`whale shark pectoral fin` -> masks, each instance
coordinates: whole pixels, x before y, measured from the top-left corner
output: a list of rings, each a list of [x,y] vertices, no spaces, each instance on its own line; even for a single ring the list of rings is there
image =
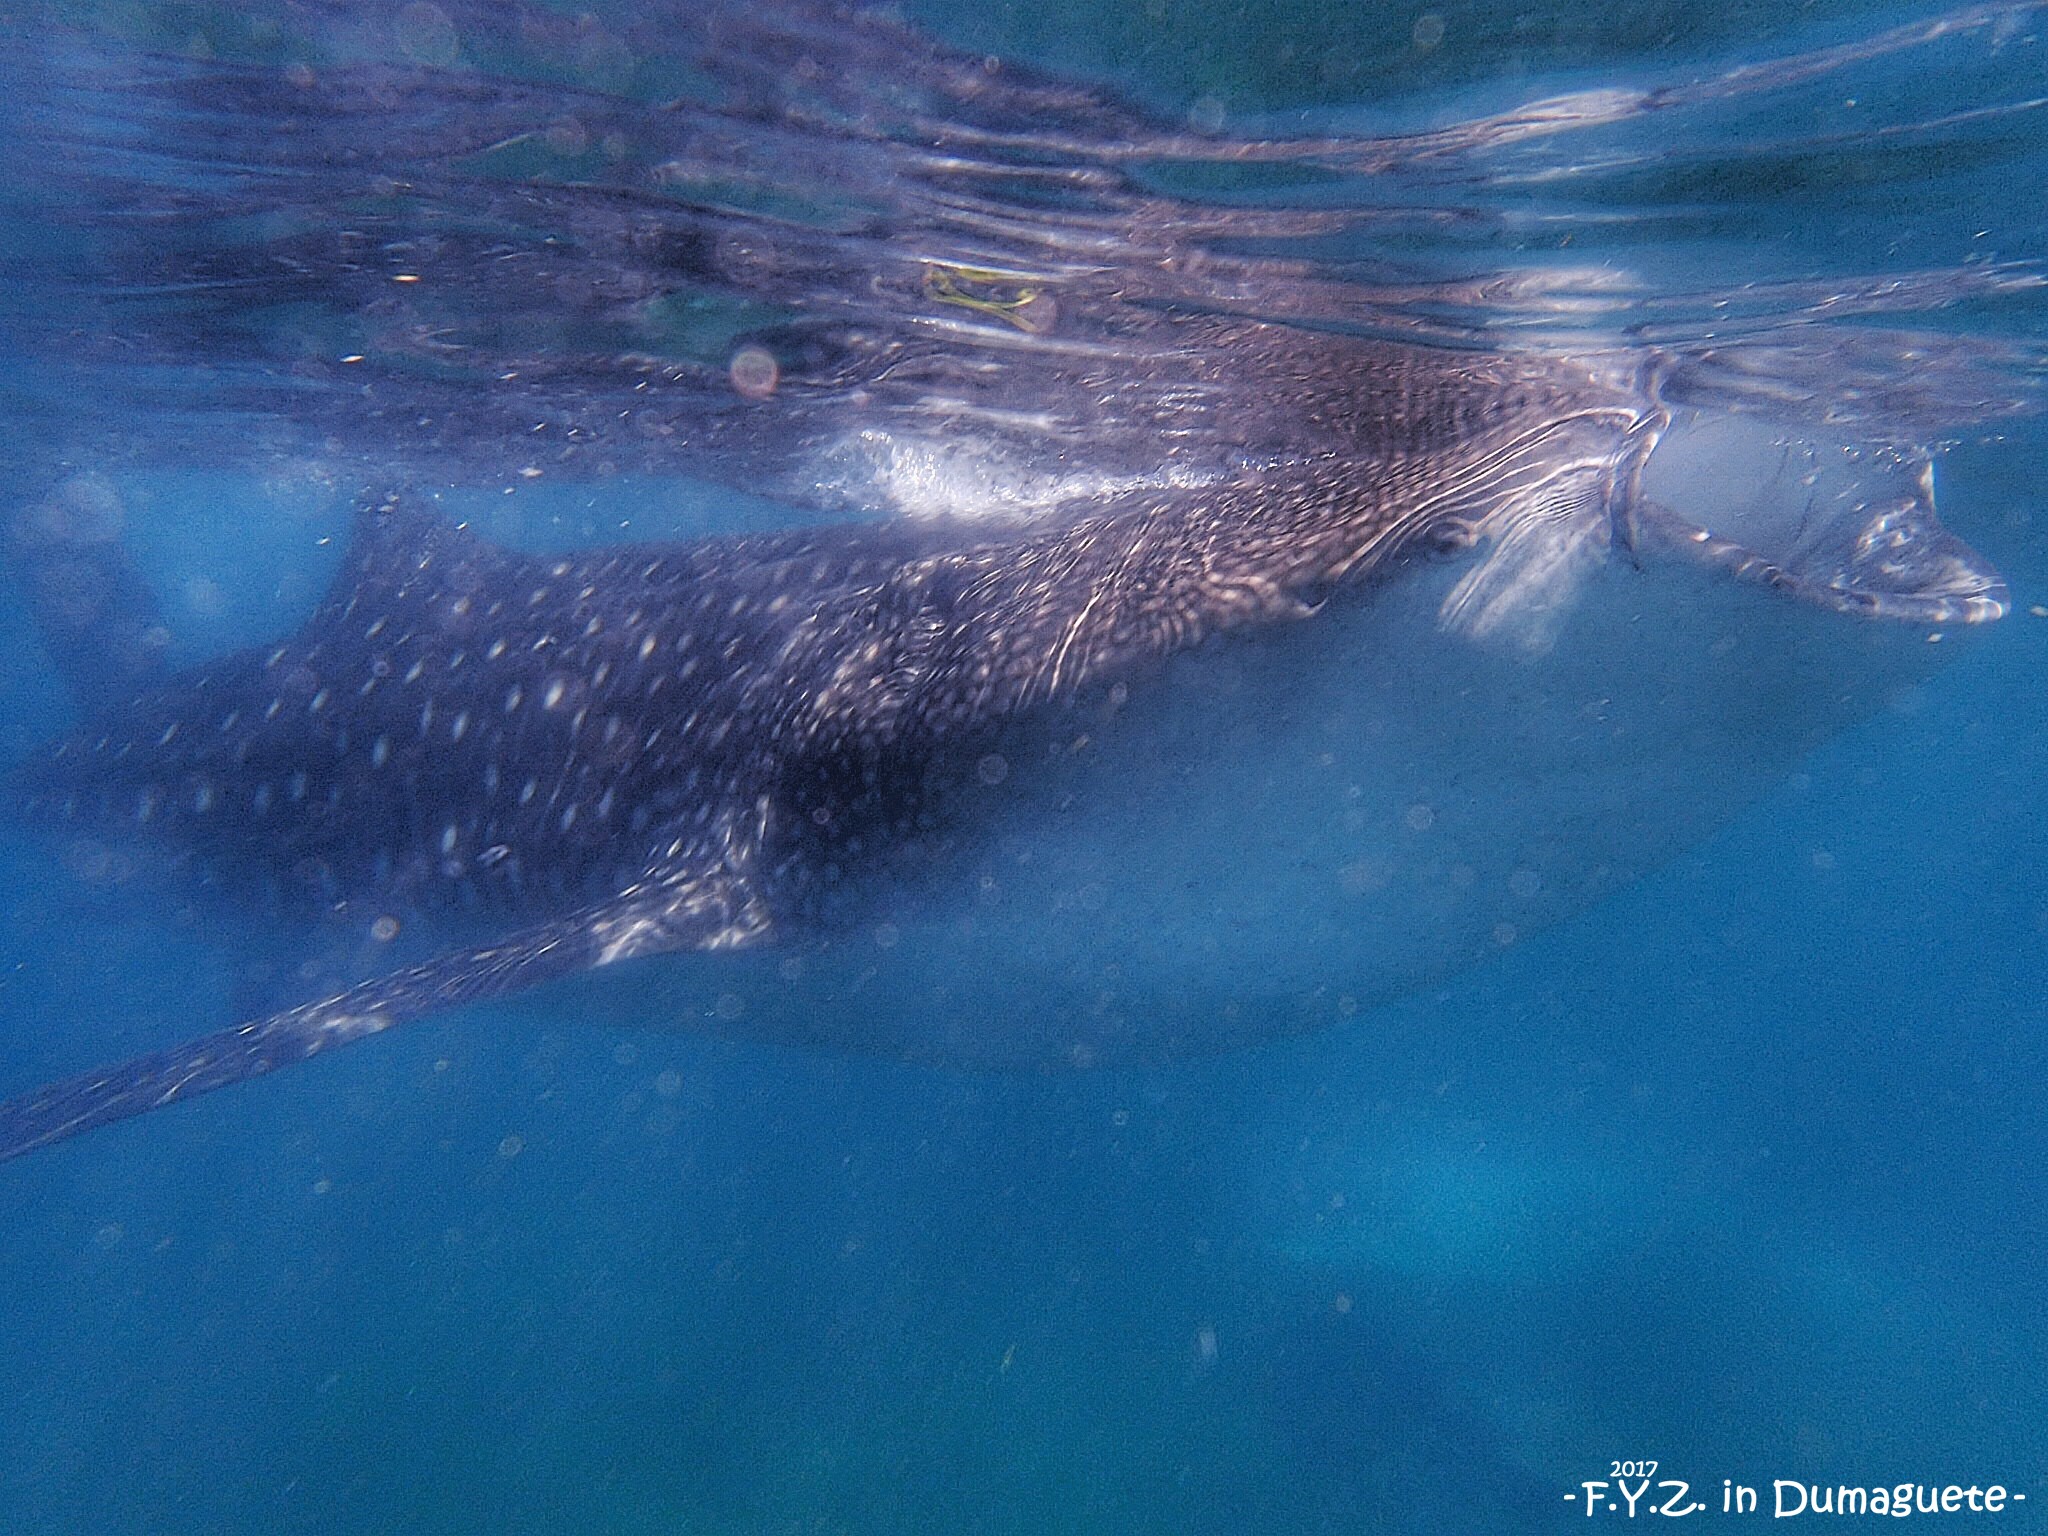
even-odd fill
[[[1609,470],[1604,463],[1570,465],[1536,485],[1507,498],[1474,526],[1483,551],[1441,602],[1438,619],[1446,629],[1473,639],[1510,639],[1530,653],[1545,653],[1554,641],[1559,623],[1587,573],[1605,557],[1613,538]]]
[[[1935,510],[1933,461],[1917,450],[1791,435],[1755,419],[1730,415],[1687,421],[1660,443],[1643,474],[1643,495],[1634,510],[1640,545],[1684,553],[1741,577],[1843,612],[1923,623],[1979,623],[2001,618],[2010,608],[2009,590],[1991,564],[1943,526]]]
[[[618,897],[483,946],[452,951],[412,967],[359,984],[333,996],[77,1076],[0,1104],[0,1162],[92,1129],[261,1075],[432,1013],[517,992],[546,981],[640,955],[680,950],[730,948],[755,942],[769,931],[765,907],[737,874],[723,868],[694,878],[674,877],[629,888]]]

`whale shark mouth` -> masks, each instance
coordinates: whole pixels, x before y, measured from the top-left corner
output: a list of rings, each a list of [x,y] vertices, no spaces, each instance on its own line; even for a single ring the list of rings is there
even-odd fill
[[[1481,515],[1465,521],[1481,552],[1440,604],[1442,626],[1473,639],[1506,640],[1533,654],[1548,649],[1586,577],[1617,548],[1636,558],[1681,557],[1837,612],[1917,624],[1977,624],[1998,620],[2010,610],[2010,593],[1995,567],[1942,524],[1936,511],[1934,458],[1920,446],[1866,441],[1734,410],[1691,408],[1645,415],[1618,445],[1559,428],[1538,447],[1541,473],[1529,486],[1498,491]]]
[[[1936,511],[1934,459],[1923,449],[1806,435],[1738,414],[1689,413],[1674,424],[1645,465],[1634,515],[1637,547],[1687,552],[1735,575],[1841,611],[1922,624],[1981,623],[1999,619],[2010,609],[2010,593],[1989,562],[1942,526]]]

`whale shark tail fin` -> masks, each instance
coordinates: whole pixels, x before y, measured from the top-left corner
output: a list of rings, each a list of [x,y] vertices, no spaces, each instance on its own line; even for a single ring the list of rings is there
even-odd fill
[[[1647,461],[1630,515],[1638,549],[1682,552],[1736,575],[1840,611],[1919,624],[1981,623],[2001,618],[2010,608],[2009,590],[1991,564],[1943,526],[1935,510],[1934,463],[1922,450],[1786,431],[1755,416],[1704,413],[1676,419]]]
[[[547,922],[481,947],[456,950],[312,1002],[48,1085],[0,1104],[0,1161],[11,1159],[90,1130],[256,1077],[437,1011],[505,996],[557,978],[638,956],[689,949],[721,949],[749,945],[769,932],[766,910],[741,873],[724,865],[687,877],[671,873],[572,915]]]

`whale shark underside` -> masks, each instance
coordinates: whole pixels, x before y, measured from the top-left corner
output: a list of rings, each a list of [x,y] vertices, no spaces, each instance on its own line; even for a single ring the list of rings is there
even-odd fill
[[[841,169],[930,200],[849,232],[778,225],[781,261],[734,235],[732,209],[669,205],[691,238],[640,242],[636,279],[661,271],[776,308],[779,319],[701,368],[613,359],[618,391],[468,342],[448,355],[507,382],[495,405],[465,405],[462,463],[522,440],[478,425],[488,409],[524,424],[547,391],[574,417],[564,456],[617,451],[617,424],[658,394],[667,415],[633,441],[721,475],[882,519],[540,555],[494,544],[404,489],[363,502],[346,566],[307,623],[284,639],[171,674],[153,643],[152,599],[81,478],[29,499],[9,534],[9,556],[84,719],[20,770],[17,787],[34,819],[146,843],[287,887],[313,868],[323,903],[458,910],[477,941],[295,1006],[0,1103],[0,1160],[273,1070],[430,1013],[662,952],[742,950],[832,928],[894,851],[962,810],[959,795],[1017,729],[1160,684],[1174,659],[1357,607],[1419,567],[1456,572],[1435,611],[1444,633],[1539,649],[1579,576],[1608,549],[1647,561],[1672,552],[1835,610],[1944,625],[1997,618],[2007,601],[1996,574],[1938,524],[1927,465],[1908,454],[1844,475],[1814,459],[1794,515],[1681,507],[1686,482],[1713,480],[1728,444],[1693,411],[1735,375],[1706,354],[1594,348],[1579,356],[1428,345],[1226,314],[1145,283],[1280,283],[1280,266],[1188,260],[1206,233],[1248,231],[1104,168],[1135,156],[1132,115],[1086,93],[1035,85],[1000,102],[1024,191],[1002,204],[991,168],[906,145],[822,139]],[[485,394],[402,361],[351,355],[370,383],[303,402],[314,429],[389,430],[393,465],[417,465],[452,447],[443,404]],[[388,272],[300,247],[263,282],[326,280],[339,313],[389,316]],[[932,190],[970,174],[977,261],[952,252],[966,205]],[[519,97],[470,95],[479,140],[502,133]],[[1064,177],[1094,201],[1065,225],[1044,191]],[[221,326],[164,324],[189,355],[220,345]],[[1058,106],[1067,137],[1027,138],[1028,114]],[[582,191],[533,185],[524,217]],[[333,84],[294,82],[295,123],[320,121],[300,97]],[[843,22],[865,48],[890,22]],[[408,246],[401,280],[437,270]],[[461,238],[440,246],[459,292]],[[742,99],[738,119],[782,121]],[[336,143],[355,120],[336,97]],[[847,269],[817,286],[836,249]],[[551,268],[536,289],[569,291]]]

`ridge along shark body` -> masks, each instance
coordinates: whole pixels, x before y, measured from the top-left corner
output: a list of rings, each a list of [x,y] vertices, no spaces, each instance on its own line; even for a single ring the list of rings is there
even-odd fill
[[[1138,681],[1163,658],[1220,635],[1300,620],[1414,553],[1492,546],[1445,601],[1445,616],[1484,630],[1539,572],[1622,529],[1679,528],[1635,489],[1666,417],[1649,397],[1582,367],[1324,339],[1319,358],[1350,382],[1354,452],[1185,493],[1132,489],[1057,522],[847,525],[548,557],[507,551],[393,498],[363,512],[347,568],[309,622],[291,638],[169,678],[146,678],[28,766],[24,783],[37,815],[136,835],[278,877],[316,866],[332,895],[430,904],[437,889],[506,917],[502,935],[286,1010],[0,1104],[0,1158],[266,1072],[439,1009],[505,994],[553,977],[666,951],[739,949],[834,918],[834,883],[941,812],[936,784],[971,769],[1000,731],[1097,688]],[[1806,554],[1808,569],[1700,532],[1672,536],[1721,565],[1840,607],[1961,621],[1998,615],[2003,591],[1922,509],[1854,504],[1835,543],[1880,520],[1911,534],[1875,564]],[[59,657],[81,688],[108,684],[61,599],[97,563],[102,590],[132,589],[115,544],[53,520],[18,535],[16,555]],[[1234,326],[1241,356],[1272,356],[1267,328]]]

